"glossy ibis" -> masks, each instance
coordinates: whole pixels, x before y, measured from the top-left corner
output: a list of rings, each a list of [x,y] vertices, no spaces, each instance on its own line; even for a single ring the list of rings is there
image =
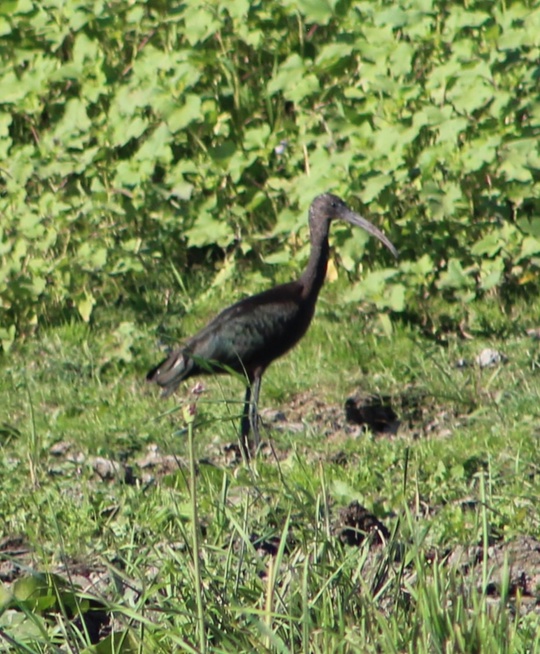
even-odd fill
[[[168,357],[148,373],[147,380],[156,383],[164,389],[163,396],[167,396],[176,390],[180,382],[194,375],[235,371],[245,375],[247,382],[241,426],[241,442],[244,453],[249,456],[248,434],[252,429],[255,449],[259,446],[258,402],[262,376],[269,364],[292,348],[305,334],[313,317],[316,301],[325,278],[329,254],[328,234],[331,220],[340,219],[362,228],[376,237],[397,257],[397,250],[382,232],[368,221],[348,208],[341,198],[329,193],[316,196],[310,207],[309,216],[311,251],[307,266],[298,280],[280,285],[242,300],[224,310],[182,347],[173,351]]]

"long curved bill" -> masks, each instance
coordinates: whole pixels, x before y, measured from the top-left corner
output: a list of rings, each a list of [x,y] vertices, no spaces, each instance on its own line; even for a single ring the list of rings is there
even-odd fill
[[[347,208],[344,208],[339,214],[339,218],[363,229],[370,234],[374,236],[384,244],[392,253],[398,259],[398,251],[384,233],[367,220],[358,214]]]

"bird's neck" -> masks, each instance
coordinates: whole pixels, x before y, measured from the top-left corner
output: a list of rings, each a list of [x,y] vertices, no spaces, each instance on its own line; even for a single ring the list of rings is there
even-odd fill
[[[313,239],[309,260],[306,268],[300,278],[303,288],[302,295],[304,299],[315,301],[324,282],[327,269],[329,254],[329,246],[327,233],[323,238]]]

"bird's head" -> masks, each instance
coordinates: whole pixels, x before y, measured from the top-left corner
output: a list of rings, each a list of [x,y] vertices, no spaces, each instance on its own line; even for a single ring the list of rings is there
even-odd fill
[[[328,224],[333,220],[339,219],[350,223],[363,229],[377,238],[391,251],[393,255],[397,258],[398,254],[396,249],[383,232],[367,220],[349,208],[342,199],[335,195],[330,193],[325,193],[316,197],[311,204],[309,213],[310,225],[314,226],[323,222]]]

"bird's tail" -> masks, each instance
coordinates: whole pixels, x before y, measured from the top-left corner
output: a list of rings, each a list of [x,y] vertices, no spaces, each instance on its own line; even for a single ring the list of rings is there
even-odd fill
[[[148,372],[146,378],[147,381],[157,383],[163,390],[162,396],[167,397],[175,391],[182,380],[189,376],[193,367],[193,360],[182,350],[175,350],[165,359],[159,364]]]

